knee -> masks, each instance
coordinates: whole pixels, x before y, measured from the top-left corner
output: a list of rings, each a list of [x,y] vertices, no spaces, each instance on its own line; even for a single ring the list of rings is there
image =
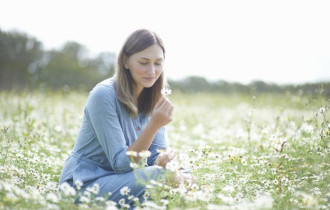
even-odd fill
[[[153,179],[156,180],[161,179],[163,178],[165,174],[165,170],[162,168],[158,166],[147,166],[149,167],[142,168],[137,170],[137,173],[139,177],[144,179],[145,181],[149,181]]]

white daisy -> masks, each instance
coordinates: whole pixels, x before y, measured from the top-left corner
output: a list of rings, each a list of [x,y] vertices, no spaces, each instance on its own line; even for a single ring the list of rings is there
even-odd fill
[[[122,189],[121,187],[120,194],[124,196],[124,195],[128,195],[130,191],[130,188],[126,186],[125,185]]]

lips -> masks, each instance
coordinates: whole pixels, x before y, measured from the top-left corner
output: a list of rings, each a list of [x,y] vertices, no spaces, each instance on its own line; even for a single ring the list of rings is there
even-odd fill
[[[144,77],[142,78],[148,81],[153,81],[154,79],[154,77]]]

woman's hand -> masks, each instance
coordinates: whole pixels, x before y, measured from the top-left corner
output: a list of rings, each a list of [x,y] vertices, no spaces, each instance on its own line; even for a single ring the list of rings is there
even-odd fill
[[[162,96],[159,100],[155,106],[153,111],[151,117],[150,123],[152,123],[158,128],[159,128],[166,125],[170,122],[172,121],[174,107],[172,103],[166,97]]]
[[[196,179],[191,175],[193,174],[187,173],[183,173],[179,170],[178,170],[174,172],[173,172],[171,176],[170,175],[169,184],[173,187],[179,187],[180,184],[184,184],[185,183],[189,185],[192,184],[196,183]]]
[[[157,159],[156,160],[156,165],[160,166],[164,168],[166,168],[166,164],[172,161],[176,156],[176,154],[173,149],[170,148],[168,149],[164,152],[160,153]]]

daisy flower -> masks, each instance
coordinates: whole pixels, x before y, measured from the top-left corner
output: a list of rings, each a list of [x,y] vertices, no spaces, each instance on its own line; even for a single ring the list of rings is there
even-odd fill
[[[165,96],[170,95],[172,94],[172,90],[169,88],[166,87],[161,90],[161,94]]]
[[[127,151],[126,154],[126,155],[130,156],[137,157],[138,153],[136,151],[130,150],[131,151]]]
[[[130,191],[130,188],[126,186],[125,185],[122,189],[121,187],[120,194],[124,196],[124,195],[128,195]]]

